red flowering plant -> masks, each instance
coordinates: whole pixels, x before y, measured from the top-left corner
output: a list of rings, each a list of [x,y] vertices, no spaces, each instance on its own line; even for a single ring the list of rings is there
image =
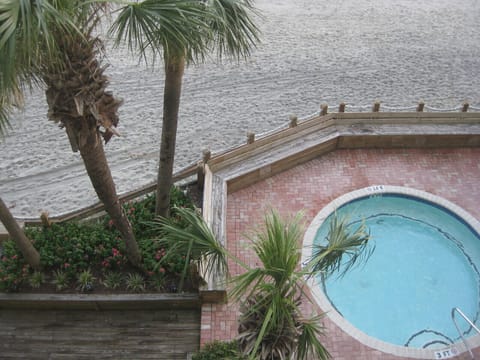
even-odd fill
[[[79,274],[88,270],[94,272],[97,284],[102,284],[107,274],[117,273],[123,276],[132,270],[128,264],[124,243],[110,218],[106,216],[97,221],[55,223],[50,226],[34,227],[27,227],[25,231],[27,236],[32,242],[40,254],[42,271],[45,279],[45,284],[58,284],[61,279],[62,286],[57,287],[57,291],[75,291],[75,285]],[[124,210],[131,222],[142,254],[144,275],[150,282],[149,288],[159,292],[166,288],[162,285],[167,279],[169,284],[175,282],[185,263],[184,254],[169,257],[168,261],[165,259],[169,249],[157,240],[159,236],[158,227],[152,226],[154,218],[154,207],[155,199],[153,195],[145,197],[142,201],[124,204]],[[28,284],[30,279],[34,274],[33,269],[26,265],[20,252],[13,241],[6,241],[0,249],[0,291],[29,291]],[[188,203],[183,192],[176,189],[172,198],[175,203]]]
[[[105,257],[103,261],[101,263],[102,268],[105,270],[112,270],[121,268],[122,266],[126,264],[128,260],[126,256],[119,250],[117,248],[113,247],[112,249],[111,247],[111,253],[109,256]]]
[[[148,195],[140,201],[136,201],[128,202],[123,204],[123,210],[125,214],[131,223],[134,234],[139,235],[141,234],[141,237],[151,237],[149,222],[153,221],[155,214],[155,199],[154,195]],[[115,229],[114,221],[107,216],[106,215],[104,222],[107,229]]]
[[[16,247],[14,242],[8,241],[3,244],[2,254],[0,260],[0,291],[17,291],[22,284],[28,277],[30,269],[29,265],[25,263],[22,257],[18,255],[19,251]]]

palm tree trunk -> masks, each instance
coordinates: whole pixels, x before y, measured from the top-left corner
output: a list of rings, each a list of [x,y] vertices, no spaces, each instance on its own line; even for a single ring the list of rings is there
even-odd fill
[[[79,150],[89,177],[100,201],[104,204],[106,212],[109,214],[125,242],[126,246],[127,256],[132,265],[139,267],[141,263],[141,257],[137,242],[134,236],[131,225],[125,214],[117,196],[114,182],[108,165],[103,146],[102,141],[95,127],[83,132],[84,140],[83,144],[79,144]]]
[[[3,224],[7,230],[9,234],[14,241],[22,253],[27,263],[33,268],[37,270],[40,268],[40,256],[38,252],[34,247],[31,242],[26,236],[24,232],[20,227],[5,204],[0,197],[0,220]]]
[[[169,217],[170,201],[170,190],[172,185],[173,171],[179,108],[185,63],[185,56],[165,58],[165,77],[164,96],[162,132],[160,148],[160,156],[157,182],[156,203],[156,216]]]

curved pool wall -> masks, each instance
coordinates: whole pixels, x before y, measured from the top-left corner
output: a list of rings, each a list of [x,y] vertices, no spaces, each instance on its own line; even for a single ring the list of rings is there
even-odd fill
[[[346,204],[362,198],[374,195],[386,194],[401,195],[414,198],[419,199],[446,209],[459,218],[477,233],[480,233],[480,223],[470,214],[458,206],[438,196],[422,191],[410,188],[396,186],[376,185],[350,192],[332,201],[318,213],[309,226],[304,237],[304,244],[302,256],[302,262],[306,262],[311,255],[311,250],[318,230],[324,221],[337,209]],[[442,349],[427,349],[407,347],[391,344],[368,335],[363,332],[354,326],[341,315],[337,311],[324,293],[316,280],[312,278],[308,281],[313,296],[322,311],[326,312],[330,319],[345,332],[360,342],[370,347],[380,351],[398,356],[423,359],[431,359],[452,357],[453,355],[467,351],[461,340]],[[475,348],[480,346],[480,335],[475,335],[468,338],[468,343],[471,348]],[[439,352],[442,352],[444,357],[440,357]],[[457,321],[463,321],[463,318]]]

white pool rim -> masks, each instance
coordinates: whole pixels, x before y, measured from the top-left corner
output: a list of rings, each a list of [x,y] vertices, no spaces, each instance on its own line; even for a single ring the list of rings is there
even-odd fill
[[[480,234],[480,222],[469,213],[453,203],[439,196],[423,191],[411,188],[387,185],[374,185],[347,193],[333,200],[318,213],[310,224],[305,233],[303,242],[302,263],[306,262],[310,258],[314,241],[317,231],[330,214],[343,205],[357,199],[378,194],[399,194],[421,199],[444,208],[455,214],[473,229],[476,233]],[[447,347],[440,349],[424,349],[407,347],[391,344],[370,336],[355,327],[337,312],[321,289],[313,276],[307,281],[313,297],[320,308],[333,322],[349,335],[365,345],[377,350],[397,356],[421,359],[444,359],[456,356],[461,353],[469,351],[461,340]],[[472,350],[480,345],[480,334],[467,338],[468,345]]]

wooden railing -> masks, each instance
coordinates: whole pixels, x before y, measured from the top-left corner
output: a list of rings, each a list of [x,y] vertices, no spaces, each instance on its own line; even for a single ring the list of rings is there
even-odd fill
[[[103,203],[99,202],[90,206],[67,213],[56,216],[47,217],[50,222],[63,222],[72,220],[83,219],[91,217],[104,211],[104,207]],[[119,199],[121,203],[131,201],[147,194],[152,193],[156,190],[156,182],[145,185],[135,190],[119,195]],[[197,175],[199,164],[193,164],[181,170],[173,175],[173,182],[176,183],[192,176]],[[22,219],[16,219],[26,225],[36,226],[42,224],[41,218],[20,218]]]
[[[279,133],[283,130],[295,128],[300,124],[305,125],[305,123],[316,122],[316,118],[323,118],[339,116],[346,119],[355,118],[361,119],[370,117],[374,114],[380,116],[384,114],[387,117],[400,117],[406,114],[401,112],[381,112],[381,104],[378,100],[372,104],[370,112],[350,113],[346,111],[346,103],[340,103],[336,112],[331,113],[327,104],[321,104],[319,112],[305,120],[300,120],[294,115],[290,116],[289,123],[281,128],[270,131],[264,134],[256,134],[252,132],[247,133],[246,143],[237,145],[216,154],[214,163],[233,152],[238,152],[240,148],[257,147],[260,139],[267,142],[275,141],[276,137],[271,135]],[[204,166],[209,161],[212,156],[209,150],[203,150],[203,157],[200,161],[185,168],[174,174],[173,179],[174,183],[196,175],[199,186],[203,189],[204,175]],[[53,222],[62,222],[71,220],[86,218],[102,212],[104,208],[103,204],[99,202],[90,206],[68,213],[47,218]],[[157,183],[153,182],[138,189],[120,195],[119,199],[122,203],[130,201],[155,191]],[[423,111],[427,108],[422,100],[414,107],[414,112],[423,117],[428,117],[432,116],[447,117],[455,112],[429,113]],[[41,218],[19,218],[18,220],[27,225],[38,225],[42,223]],[[464,102],[458,110],[462,113],[467,113],[470,107],[469,103]]]

